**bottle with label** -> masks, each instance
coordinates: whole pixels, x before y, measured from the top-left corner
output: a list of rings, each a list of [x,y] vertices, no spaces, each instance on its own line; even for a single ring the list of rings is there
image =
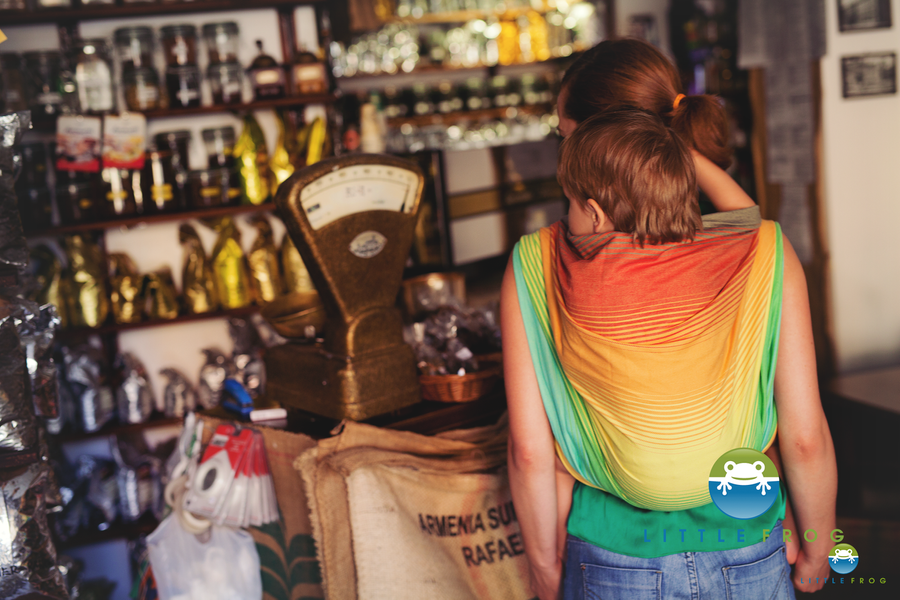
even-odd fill
[[[259,50],[259,54],[250,65],[249,71],[255,99],[262,100],[281,98],[286,95],[286,79],[284,70],[274,58],[264,53],[262,40],[257,40],[256,44]]]
[[[115,97],[113,89],[113,73],[112,64],[105,41],[101,39],[74,40],[72,47],[71,63],[74,67],[74,74],[80,111],[84,113],[100,113],[113,111],[115,107]]]
[[[323,94],[327,92],[329,86],[325,66],[313,53],[301,48],[295,58],[291,67],[291,82],[293,95],[304,95]]]

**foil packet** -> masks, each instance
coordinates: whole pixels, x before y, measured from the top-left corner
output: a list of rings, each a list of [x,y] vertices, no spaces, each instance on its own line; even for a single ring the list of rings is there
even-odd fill
[[[116,323],[139,323],[143,318],[143,306],[141,290],[141,278],[133,261],[129,256],[123,253],[110,253],[107,259],[111,292],[110,296],[113,315]]]
[[[257,205],[265,202],[270,198],[274,184],[274,180],[270,171],[267,146],[263,131],[251,112],[247,112],[244,118],[243,129],[233,149],[233,156],[237,165],[242,193],[247,202]]]
[[[150,381],[143,363],[133,355],[129,353],[123,353],[119,359],[123,380],[116,392],[116,399],[119,422],[129,424],[146,422],[152,414],[155,402]]]
[[[187,311],[191,314],[200,314],[218,309],[218,301],[215,282],[211,264],[206,255],[199,237],[196,231],[191,225],[184,224],[179,227],[179,239],[184,251],[184,257],[182,275],[182,294]]]
[[[278,252],[275,246],[272,228],[267,218],[263,215],[258,215],[250,220],[251,224],[257,229],[257,236],[253,243],[247,258],[255,289],[257,299],[261,302],[270,302],[282,293],[282,285]]]
[[[32,449],[37,441],[36,423],[33,414],[33,405],[25,351],[21,343],[14,318],[8,313],[0,319],[0,451],[19,452]]]
[[[46,515],[45,493],[49,468],[46,464],[39,462],[7,474],[0,484],[0,512],[3,516],[3,525],[0,529],[0,598],[17,598],[30,594],[41,594],[50,598],[69,599],[63,576],[57,566],[56,551],[50,536]]]
[[[175,417],[182,418],[186,413],[196,409],[198,401],[197,392],[185,376],[180,372],[171,368],[161,369],[160,373],[168,379],[164,392],[164,412],[167,417]]]
[[[179,312],[178,296],[172,278],[171,273],[167,268],[154,273],[149,273],[144,276],[141,288],[141,296],[144,302],[144,311],[150,320],[168,320],[176,318]]]
[[[126,522],[137,521],[147,510],[157,514],[161,513],[162,491],[160,473],[161,461],[155,457],[141,454],[135,449],[127,445],[120,439],[112,439],[110,445],[111,453],[116,464],[116,481],[118,489],[119,513],[122,520]]]
[[[75,403],[79,423],[83,431],[91,433],[97,431],[113,419],[115,412],[115,403],[113,391],[104,384],[102,351],[87,344],[73,348],[63,347],[66,381]]]
[[[206,356],[206,362],[201,368],[199,380],[200,380],[198,398],[200,407],[204,409],[210,409],[220,405],[221,395],[225,379],[234,375],[234,367],[225,354],[216,349],[204,349],[203,352]]]
[[[21,168],[21,157],[15,153],[15,148],[19,143],[24,132],[31,128],[30,112],[24,111],[0,115],[0,263],[19,268],[26,267],[28,260],[28,250],[24,236],[18,206],[18,198],[14,187],[16,170]]]
[[[66,313],[71,327],[81,326],[97,327],[103,324],[109,311],[109,302],[107,290],[103,256],[99,246],[86,236],[74,235],[65,238],[65,247],[68,263],[65,280],[67,287],[63,296],[66,300]]]
[[[51,305],[40,306],[25,300],[20,300],[21,311],[15,318],[22,347],[25,353],[35,412],[39,416],[52,419],[59,416],[59,408],[56,365],[52,355],[52,347],[56,333],[60,326],[60,320],[55,306]]]
[[[232,339],[234,348],[232,360],[235,370],[233,377],[242,384],[252,398],[256,399],[265,394],[266,376],[265,365],[262,356],[264,345],[257,330],[252,321],[232,317],[229,321],[229,333]]]
[[[56,253],[48,245],[40,244],[32,249],[30,256],[28,269],[29,279],[29,288],[27,294],[30,299],[41,305],[51,304],[55,306],[60,320],[60,327],[67,327],[67,318],[65,312],[65,303],[61,296],[61,290],[63,270],[61,263]]]
[[[315,288],[307,268],[300,254],[289,235],[285,232],[280,251],[284,273],[285,293],[296,292],[310,292],[315,291]]]
[[[240,241],[240,235],[231,218],[224,218],[214,222],[211,226],[220,233],[212,254],[212,263],[217,296],[223,309],[233,309],[247,306],[253,303],[253,290],[245,256]]]

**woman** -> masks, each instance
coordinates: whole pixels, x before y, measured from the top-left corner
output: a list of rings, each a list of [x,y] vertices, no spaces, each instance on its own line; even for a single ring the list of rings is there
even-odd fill
[[[532,570],[534,592],[543,599],[559,596],[565,554],[562,541],[572,530],[583,537],[567,538],[566,598],[597,584],[608,598],[610,589],[619,589],[625,597],[634,597],[636,583],[628,578],[661,572],[662,590],[671,590],[670,583],[682,578],[690,589],[724,590],[724,572],[737,573],[781,542],[757,531],[733,542],[730,550],[710,551],[709,545],[682,543],[674,554],[662,554],[658,541],[651,552],[642,547],[641,530],[654,529],[676,535],[681,523],[717,525],[734,530],[734,521],[709,504],[680,511],[645,510],[583,483],[573,483],[571,463],[564,466],[556,456],[559,443],[547,415],[560,398],[542,397],[543,363],[535,360],[534,339],[527,334],[522,309],[531,310],[513,259],[505,275],[501,297],[505,366],[511,428],[509,457],[511,486]],[[831,440],[818,395],[808,302],[802,269],[789,243],[784,239],[780,331],[774,381],[782,454],[798,525],[792,539],[811,528],[818,532],[814,542],[803,542],[793,573],[794,586],[806,592],[821,588],[828,573],[827,554],[833,543],[827,538],[834,525],[836,470]],[[569,137],[592,112],[630,105],[655,113],[691,148],[696,170],[696,180],[720,210],[745,206],[748,199],[717,165],[726,162],[727,121],[713,98],[680,96],[677,74],[665,58],[651,47],[633,39],[601,43],[580,59],[565,76],[559,102],[560,132]],[[585,197],[571,202],[569,230],[559,230],[557,253],[568,253],[571,263],[547,260],[543,266],[548,296],[556,292],[565,311],[567,298],[558,292],[563,278],[576,290],[585,285],[576,273],[593,273],[596,277],[586,283],[616,279],[618,264],[594,265],[610,256],[602,251],[591,257],[580,256],[574,249],[575,238],[595,240],[600,248],[617,234],[633,235],[634,226],[621,228],[614,217]],[[705,222],[712,235],[735,227],[749,249],[755,242],[753,225],[726,219],[719,229],[715,220]],[[606,301],[615,301],[618,290],[613,284],[598,291]],[[648,284],[661,275],[657,270],[647,281],[630,280],[632,287]],[[702,284],[702,272],[688,272],[692,283]],[[556,242],[542,231],[543,249]],[[575,318],[568,328],[578,333],[582,324]],[[551,337],[562,338],[571,332],[553,330]],[[700,253],[716,253],[697,244]],[[521,264],[522,242],[515,253]],[[573,170],[560,164],[560,174]],[[780,526],[772,534],[781,536]]]

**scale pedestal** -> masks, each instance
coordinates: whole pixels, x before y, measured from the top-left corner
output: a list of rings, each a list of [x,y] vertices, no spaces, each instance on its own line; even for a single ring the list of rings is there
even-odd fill
[[[324,305],[326,316],[324,341],[313,344],[296,342],[269,349],[266,354],[267,395],[282,404],[332,418],[362,420],[420,402],[415,352],[402,340],[402,320],[395,302],[411,246],[424,183],[422,173],[414,163],[385,155],[355,155],[326,160],[301,170],[280,186],[275,200],[290,235],[302,257]]]

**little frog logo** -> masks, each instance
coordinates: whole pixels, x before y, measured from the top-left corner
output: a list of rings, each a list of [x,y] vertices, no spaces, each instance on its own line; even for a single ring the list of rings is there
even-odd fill
[[[773,504],[779,493],[779,479],[776,467],[765,454],[748,448],[738,448],[725,453],[717,460],[710,471],[709,490],[712,500],[723,513],[738,519],[752,519],[767,511]]]
[[[854,547],[848,544],[837,544],[831,551],[829,555],[829,564],[834,571],[840,574],[847,574],[853,571],[858,564],[859,558],[858,553]]]

